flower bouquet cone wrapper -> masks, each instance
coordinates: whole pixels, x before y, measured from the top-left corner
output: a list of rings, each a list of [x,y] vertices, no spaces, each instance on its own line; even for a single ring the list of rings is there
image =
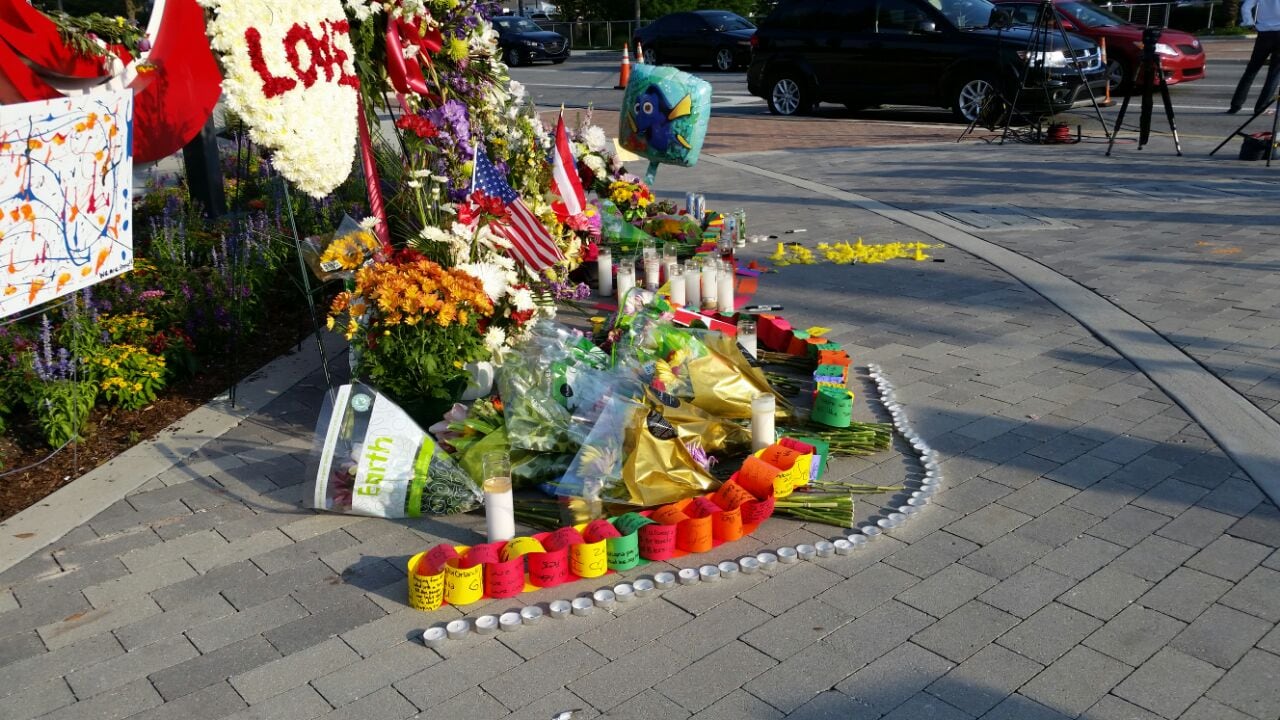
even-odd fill
[[[398,405],[369,386],[355,383],[344,385],[327,395],[316,427],[312,468],[304,499],[311,508],[350,514],[391,518],[414,517],[426,514],[441,515],[468,511],[478,506],[483,498],[478,486]]]

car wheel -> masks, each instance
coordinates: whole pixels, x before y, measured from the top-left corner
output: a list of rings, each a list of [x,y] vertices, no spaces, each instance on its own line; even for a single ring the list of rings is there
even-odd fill
[[[1106,71],[1108,80],[1113,92],[1120,92],[1127,89],[1130,81],[1130,73],[1125,65],[1121,60],[1112,58],[1108,60]]]
[[[953,114],[959,119],[967,123],[972,122],[985,112],[988,102],[999,102],[999,95],[993,83],[988,78],[979,77],[960,83],[957,87],[953,96],[952,107]]]
[[[769,86],[769,93],[767,99],[769,110],[775,114],[787,116],[807,113],[812,109],[813,103],[810,92],[805,86],[804,82],[797,75],[790,73],[784,73],[774,77]]]
[[[504,54],[504,62],[510,67],[519,67],[522,63],[522,59],[521,54],[518,48],[512,47],[506,50]]]
[[[717,70],[724,72],[732,70],[735,66],[733,51],[729,48],[721,48],[716,53],[714,59],[714,64]]]

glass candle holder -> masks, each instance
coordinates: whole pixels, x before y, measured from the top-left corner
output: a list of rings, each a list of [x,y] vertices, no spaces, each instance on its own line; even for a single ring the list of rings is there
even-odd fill
[[[510,459],[505,451],[486,452],[481,458],[482,474],[484,478],[482,485],[485,502],[486,529],[489,542],[497,542],[511,540],[515,535],[514,506],[510,473]]]
[[[737,340],[739,345],[749,358],[756,358],[758,351],[757,324],[754,320],[740,320],[737,326]]]
[[[675,305],[680,306],[686,305],[687,297],[687,289],[683,267],[678,262],[670,266],[668,281],[671,302]]]
[[[609,248],[600,248],[598,253],[597,262],[598,284],[598,295],[601,297],[608,297],[612,296],[613,290],[613,264],[612,253]]]
[[[751,409],[752,417],[751,426],[752,444],[753,452],[763,449],[774,443],[776,438],[775,427],[776,399],[771,393],[764,393],[753,399],[751,403]]]
[[[627,296],[635,286],[636,277],[634,263],[624,261],[617,267],[617,298],[620,308],[625,301]]]

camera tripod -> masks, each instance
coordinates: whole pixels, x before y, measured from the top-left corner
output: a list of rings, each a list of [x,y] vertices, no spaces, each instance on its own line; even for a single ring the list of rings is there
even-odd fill
[[[1038,78],[1040,89],[1043,93],[1046,109],[1053,106],[1051,91],[1047,82],[1050,76],[1045,56],[1052,50],[1054,34],[1061,40],[1062,50],[1080,82],[1089,94],[1091,104],[1105,135],[1110,136],[1097,99],[1072,48],[1068,35],[1051,0],[1040,0],[1035,19],[1023,51],[1019,54],[1024,60],[1022,66],[1014,71],[1018,84],[1012,100],[1007,100],[997,87],[993,87],[969,125],[957,141],[972,133],[979,123],[985,121],[990,129],[1002,124],[1000,145],[1010,136],[1010,129],[1016,117],[1037,126],[1037,139],[1039,135],[1039,123],[1044,115],[1034,115],[1020,108],[1019,104],[1024,89],[1030,90],[1027,82],[1034,77]],[[1007,15],[996,29],[1001,33],[1010,25]]]
[[[1142,93],[1138,145],[1139,151],[1149,141],[1151,129],[1151,116],[1153,108],[1153,92],[1158,83],[1169,126],[1175,145],[1176,155],[1182,156],[1180,144],[1167,82],[1157,57],[1156,49],[1162,30],[1155,27],[1146,27],[1143,31],[1143,48],[1142,57],[1134,77],[1136,81],[1140,81]],[[1116,120],[1116,124],[1105,154],[1109,157],[1120,130],[1133,93],[1126,93]]]
[[[1247,137],[1242,130],[1270,109],[1277,106],[1280,101],[1280,93],[1279,93],[1270,99],[1267,106],[1257,111],[1219,144],[1209,155],[1213,155],[1237,135]],[[1277,130],[1280,129],[1280,113],[1276,113],[1272,120],[1270,146],[1266,155],[1266,167],[1270,167],[1275,148]]]

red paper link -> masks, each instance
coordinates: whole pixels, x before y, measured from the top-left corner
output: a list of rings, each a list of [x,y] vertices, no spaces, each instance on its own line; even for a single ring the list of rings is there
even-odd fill
[[[496,563],[500,562],[500,550],[505,543],[500,542],[477,545],[468,550],[459,562],[459,567],[463,569],[471,568],[481,564]]]
[[[550,553],[559,550],[566,549],[570,546],[580,544],[584,541],[582,536],[576,528],[570,527],[565,527],[557,530],[547,535],[546,539],[542,540],[544,548]]]
[[[492,598],[506,598],[514,596],[523,591],[525,585],[524,556],[518,556],[506,562],[492,562],[484,564],[484,579],[486,595]]]
[[[788,437],[783,437],[780,442],[781,445],[795,451],[801,455],[812,454],[816,451],[815,447],[794,438]]]
[[[552,587],[568,581],[572,579],[569,570],[569,545],[564,545],[552,550],[554,536],[561,531],[554,533],[544,533],[533,536],[547,548],[547,552],[541,553],[530,553],[526,556],[528,565],[530,583],[539,587]],[[572,528],[563,528],[573,531],[576,536],[577,531]],[[578,536],[579,543],[582,537]]]
[[[655,523],[640,527],[638,540],[641,558],[653,561],[668,560],[674,556],[676,549],[677,526]]]
[[[791,469],[800,456],[799,452],[781,443],[776,443],[766,448],[760,455],[760,459],[780,470],[785,471]]]
[[[434,575],[441,572],[449,560],[457,559],[458,555],[454,547],[447,544],[440,544],[428,551],[419,562],[416,574],[424,576]]]
[[[587,543],[594,543],[607,539],[621,537],[621,533],[607,519],[599,519],[589,522],[582,534]]]
[[[745,503],[740,507],[742,514],[742,518],[744,525],[757,525],[765,521],[773,514],[775,507],[775,496],[771,494],[762,500]]]

